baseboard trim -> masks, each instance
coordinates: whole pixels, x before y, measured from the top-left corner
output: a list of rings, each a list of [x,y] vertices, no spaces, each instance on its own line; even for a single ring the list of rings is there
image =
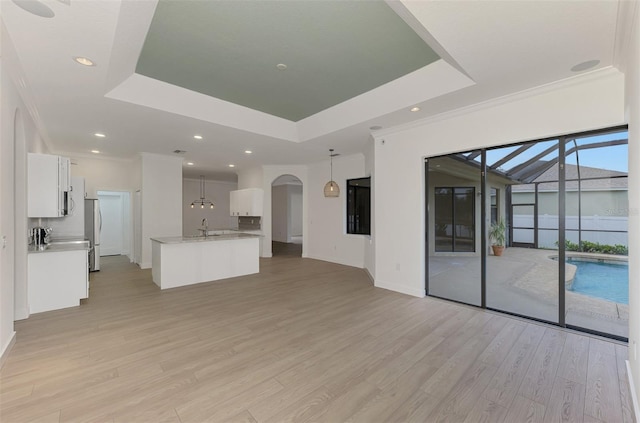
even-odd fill
[[[151,263],[139,263],[139,267],[142,269],[148,269],[152,268],[152,267]]]
[[[339,264],[363,269],[364,267],[364,263],[355,263],[343,260],[339,258],[335,257],[330,257],[315,255],[308,255],[307,258]]]
[[[640,414],[639,406],[636,391],[632,372],[631,371],[630,364],[629,360],[625,360],[626,364],[627,373],[630,393],[632,398],[634,416],[636,420]]]
[[[30,316],[29,309],[27,308],[18,308],[15,310],[14,321],[24,320],[29,318]]]
[[[7,344],[6,345],[1,355],[0,356],[0,368],[2,368],[16,340],[16,332],[14,331],[11,336],[11,338]]]
[[[374,281],[376,287],[385,289],[404,294],[409,295],[416,297],[423,298],[427,295],[424,289],[417,289],[410,287],[404,286],[383,281],[378,279]]]
[[[370,273],[369,269],[365,267],[363,270],[364,270],[371,281],[375,286],[375,279],[371,273]]]

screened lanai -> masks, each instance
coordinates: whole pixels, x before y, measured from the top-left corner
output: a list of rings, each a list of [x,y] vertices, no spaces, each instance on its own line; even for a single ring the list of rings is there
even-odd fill
[[[627,189],[627,128],[613,128],[604,130],[428,158],[426,162],[427,241],[427,291],[430,295],[525,316],[561,325],[579,328],[620,338],[626,338],[628,317],[627,224],[628,212]],[[490,245],[496,241],[489,237],[490,230],[503,221],[506,250],[503,256],[494,256]]]

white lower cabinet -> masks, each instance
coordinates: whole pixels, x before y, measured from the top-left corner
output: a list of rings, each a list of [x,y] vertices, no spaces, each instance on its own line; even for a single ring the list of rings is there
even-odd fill
[[[88,298],[88,263],[86,250],[68,250],[66,251],[54,251],[32,252],[28,254],[28,293],[30,313],[36,313],[76,306],[80,305],[80,299]]]

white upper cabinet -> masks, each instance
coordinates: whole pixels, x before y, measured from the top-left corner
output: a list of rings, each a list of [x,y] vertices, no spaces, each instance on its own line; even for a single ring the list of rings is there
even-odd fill
[[[28,217],[60,217],[65,216],[69,213],[70,199],[69,195],[70,189],[70,159],[63,157],[52,155],[28,153],[28,178],[27,182],[28,196]]]
[[[254,188],[250,188],[248,189],[238,190],[230,192],[230,216],[262,216],[263,212],[263,205],[264,193],[262,189]]]

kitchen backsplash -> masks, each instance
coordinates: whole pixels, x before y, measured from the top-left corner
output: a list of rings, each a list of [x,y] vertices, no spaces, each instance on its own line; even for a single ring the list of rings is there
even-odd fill
[[[243,217],[238,217],[238,230],[261,230],[261,217],[241,216]]]

